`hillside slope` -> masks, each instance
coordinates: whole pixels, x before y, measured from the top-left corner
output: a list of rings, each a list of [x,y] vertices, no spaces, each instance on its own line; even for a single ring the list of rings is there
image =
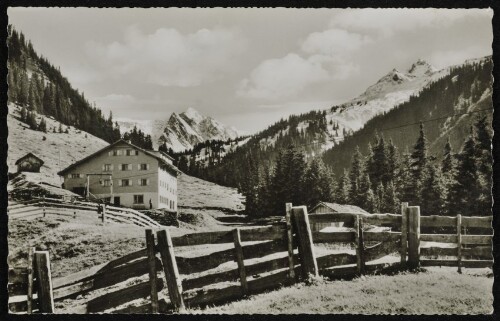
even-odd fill
[[[419,133],[419,123],[423,121],[425,128],[425,133],[430,145],[430,151],[432,155],[440,156],[447,139],[449,136],[453,151],[459,150],[468,135],[470,126],[477,117],[488,117],[490,124],[492,115],[492,61],[490,56],[451,69],[448,75],[433,83],[411,99],[388,112],[373,118],[365,124],[363,128],[350,136],[342,143],[325,152],[323,156],[324,161],[333,168],[337,175],[341,175],[343,169],[350,166],[351,157],[357,145],[363,154],[367,156],[369,143],[374,139],[376,133],[384,135],[387,140],[391,139],[396,147],[401,151],[413,148]]]
[[[68,133],[54,133],[53,128],[57,131],[61,123],[50,117],[39,115],[37,117],[38,121],[43,117],[47,124],[47,133],[42,132],[29,129],[27,125],[19,120],[20,114],[20,107],[14,104],[9,104],[8,109],[7,122],[9,135],[7,139],[8,145],[7,163],[10,173],[14,173],[18,170],[14,163],[20,158],[30,152],[32,152],[44,161],[44,165],[40,168],[40,174],[30,175],[34,179],[55,185],[60,186],[62,182],[58,176],[57,172],[75,162],[105,147],[108,143],[103,140],[83,131],[77,129],[71,126],[63,126],[64,129],[68,128]]]

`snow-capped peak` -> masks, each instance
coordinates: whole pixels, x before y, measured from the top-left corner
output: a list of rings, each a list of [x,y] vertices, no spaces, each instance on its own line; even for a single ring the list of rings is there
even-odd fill
[[[418,59],[416,63],[412,64],[412,65],[408,70],[408,74],[418,77],[424,76],[424,75],[428,76],[432,74],[437,71],[437,69],[426,61],[422,59]]]
[[[182,113],[183,115],[191,120],[197,124],[204,120],[205,117],[200,114],[197,110],[191,107],[189,107],[186,111]]]

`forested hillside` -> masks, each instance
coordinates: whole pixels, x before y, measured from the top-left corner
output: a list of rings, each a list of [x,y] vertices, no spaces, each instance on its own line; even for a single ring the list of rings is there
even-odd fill
[[[391,140],[396,147],[403,151],[415,142],[419,134],[419,122],[425,123],[425,129],[431,153],[437,155],[441,153],[448,137],[454,152],[459,149],[469,133],[469,127],[475,116],[492,115],[492,103],[491,99],[492,89],[492,61],[490,57],[476,62],[455,67],[450,70],[450,74],[438,80],[428,87],[421,91],[419,95],[411,97],[409,101],[400,105],[386,113],[377,116],[368,121],[363,128],[347,138],[342,142],[324,153],[323,160],[337,175],[341,175],[344,169],[349,167],[355,147],[358,146],[361,152],[365,154],[368,152],[370,143],[376,134],[383,135],[387,141]]]
[[[120,138],[119,126],[114,121],[111,113],[106,117],[99,108],[87,100],[83,93],[73,88],[69,82],[61,73],[59,69],[54,66],[45,58],[36,52],[30,41],[26,39],[23,33],[17,31],[9,25],[7,42],[9,55],[8,62],[8,98],[10,103],[15,103],[23,108],[22,113],[26,116],[21,119],[29,124],[31,128],[46,132],[46,126],[43,124],[33,123],[34,113],[50,116],[56,120],[66,125],[70,125],[87,132],[108,142],[113,142]]]
[[[343,133],[344,140],[322,155],[321,142],[332,139],[326,126],[336,127],[336,123],[328,124],[324,111],[316,111],[282,120],[252,138],[243,146],[228,154],[218,163],[213,163],[206,167],[196,162],[196,158],[182,159],[182,164],[190,174],[224,185],[236,187],[247,197],[246,212],[251,215],[283,215],[285,201],[312,206],[321,200],[357,205],[371,212],[397,212],[402,200],[421,206],[423,215],[440,214],[488,215],[491,205],[491,151],[492,79],[491,75],[492,61],[489,57],[452,68],[449,74],[431,84],[408,101],[368,121],[362,129],[351,134]]]

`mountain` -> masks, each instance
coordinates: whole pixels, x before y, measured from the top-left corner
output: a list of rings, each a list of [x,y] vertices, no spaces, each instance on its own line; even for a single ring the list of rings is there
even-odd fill
[[[159,142],[164,143],[175,151],[181,151],[187,149],[191,149],[197,144],[209,140],[231,140],[237,138],[239,134],[234,128],[228,127],[222,124],[213,118],[202,116],[199,112],[192,108],[188,108],[188,110],[179,114],[173,113],[169,119],[165,128],[164,132],[160,138]]]
[[[201,115],[195,108],[188,108],[185,112],[179,113],[172,113],[167,121],[159,120],[154,120],[134,121],[123,119],[119,120],[118,123],[123,133],[130,130],[135,126],[143,132],[152,136],[153,144],[154,149],[164,144],[175,152],[181,152],[192,149],[198,144],[211,140],[223,140],[221,141],[233,140],[243,134],[233,127],[229,127],[210,117]]]
[[[324,153],[323,158],[325,162],[331,166],[339,176],[350,164],[353,151],[357,145],[363,154],[367,155],[369,146],[376,134],[383,135],[387,141],[392,140],[393,144],[401,151],[407,149],[411,150],[419,134],[419,123],[423,122],[431,154],[440,157],[448,137],[454,152],[459,150],[469,133],[470,127],[477,117],[487,117],[491,124],[492,108],[492,60],[489,56],[481,59],[468,60],[464,64],[450,67],[446,75],[432,83],[407,101],[390,110],[371,119],[364,124],[363,128],[346,138],[343,143],[333,147]]]
[[[326,165],[333,169],[337,175],[350,165],[351,156],[356,146],[366,155],[368,144],[378,131],[392,139],[401,152],[407,148],[411,149],[418,135],[418,126],[407,127],[407,124],[413,124],[440,117],[439,121],[426,123],[426,130],[433,152],[437,153],[442,147],[445,136],[449,136],[455,149],[461,147],[471,119],[457,114],[471,112],[484,108],[491,108],[491,57],[484,58],[467,61],[463,64],[439,70],[422,60],[417,61],[404,71],[392,70],[367,89],[359,96],[343,104],[331,107],[327,110],[313,111],[299,115],[293,115],[274,124],[258,134],[251,136],[244,145],[227,154],[222,160],[204,169],[194,162],[197,158],[187,157],[181,163],[189,163],[189,172],[202,178],[230,186],[240,186],[252,171],[273,168],[279,151],[290,145],[298,147],[308,158],[322,154]],[[384,129],[405,126],[390,135]]]

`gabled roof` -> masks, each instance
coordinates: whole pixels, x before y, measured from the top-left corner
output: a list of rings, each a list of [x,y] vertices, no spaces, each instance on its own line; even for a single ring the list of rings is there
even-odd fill
[[[33,157],[37,159],[41,164],[42,166],[44,163],[44,161],[32,153],[30,151],[29,153],[18,159],[15,163],[15,165],[16,165],[23,160],[29,157]]]
[[[317,208],[322,205],[329,208],[334,212],[341,213],[360,213],[369,214],[368,212],[355,205],[346,205],[334,203],[326,202],[320,202],[309,211],[312,212]]]
[[[158,160],[163,165],[167,167],[171,170],[177,173],[181,173],[177,168],[168,162],[159,154],[155,151],[146,150],[135,145],[125,140],[121,139],[84,158],[72,164],[66,168],[57,173],[58,175],[63,176],[70,170],[81,164],[86,162],[99,154],[108,150],[114,147],[119,144],[125,144],[146,154]]]

